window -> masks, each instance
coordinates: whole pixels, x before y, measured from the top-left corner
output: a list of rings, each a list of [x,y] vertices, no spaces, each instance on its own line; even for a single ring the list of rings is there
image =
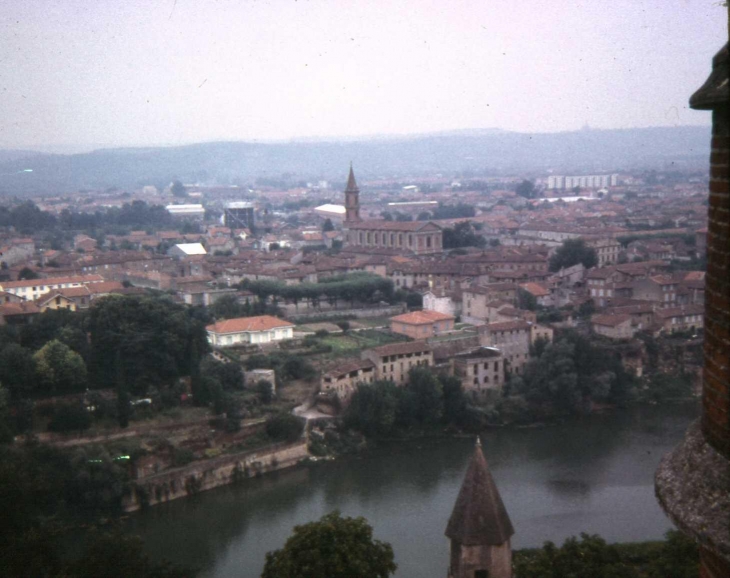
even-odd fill
[[[488,571],[486,570],[476,570],[474,573],[474,578],[489,578]]]

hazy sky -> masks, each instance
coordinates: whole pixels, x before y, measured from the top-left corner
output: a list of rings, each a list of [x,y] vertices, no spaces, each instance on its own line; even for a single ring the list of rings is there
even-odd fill
[[[727,11],[718,0],[357,0],[305,1],[187,0],[0,0],[0,149],[58,145],[127,145],[172,144],[217,140],[267,140],[320,136],[397,134],[486,127],[538,132],[578,129],[588,123],[593,129],[710,123],[710,114],[687,109],[687,98],[708,76],[712,56],[727,39]]]

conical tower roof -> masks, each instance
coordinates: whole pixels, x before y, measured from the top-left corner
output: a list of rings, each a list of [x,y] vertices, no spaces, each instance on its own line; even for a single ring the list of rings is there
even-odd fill
[[[445,532],[446,536],[465,545],[498,545],[504,543],[514,534],[514,530],[494,481],[489,470],[478,437],[477,444]]]
[[[355,178],[353,168],[351,163],[350,167],[348,179],[347,183],[346,192],[359,192],[359,190]]]

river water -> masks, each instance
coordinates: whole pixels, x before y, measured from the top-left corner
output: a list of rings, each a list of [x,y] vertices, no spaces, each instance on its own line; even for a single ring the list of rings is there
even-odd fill
[[[346,516],[365,516],[374,528],[375,537],[391,543],[395,552],[398,578],[444,578],[448,560],[448,541],[443,534],[474,446],[474,439],[449,439],[391,443],[361,455],[282,472],[156,507],[130,517],[128,528],[144,538],[151,555],[200,569],[204,578],[251,578],[260,576],[266,552],[281,547],[295,525],[314,520],[337,508]],[[516,532],[513,539],[513,548],[540,546],[548,539],[560,544],[565,538],[583,532],[599,534],[609,541],[636,541],[661,538],[671,526],[654,499],[653,475],[661,456],[677,444],[699,410],[696,404],[641,407],[582,418],[549,427],[489,431],[482,436],[485,454]]]

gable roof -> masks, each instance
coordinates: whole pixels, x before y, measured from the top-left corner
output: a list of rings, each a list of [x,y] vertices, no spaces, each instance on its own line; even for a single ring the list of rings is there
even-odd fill
[[[347,228],[352,229],[358,229],[383,231],[406,232],[417,232],[429,228],[435,231],[441,231],[442,227],[431,221],[410,221],[404,222],[380,220],[369,220],[365,221],[347,223]]]
[[[275,328],[286,327],[294,327],[294,324],[269,315],[263,315],[254,317],[238,318],[219,321],[217,323],[207,326],[206,330],[210,332],[219,334],[228,333],[251,332],[267,331]]]
[[[445,532],[447,537],[464,545],[499,545],[504,543],[515,533],[482,451],[481,444],[478,440]]]

